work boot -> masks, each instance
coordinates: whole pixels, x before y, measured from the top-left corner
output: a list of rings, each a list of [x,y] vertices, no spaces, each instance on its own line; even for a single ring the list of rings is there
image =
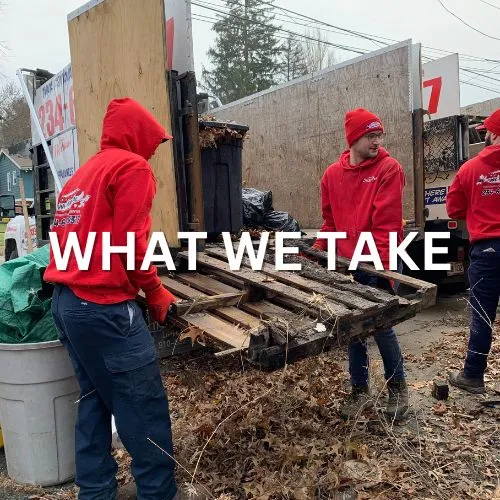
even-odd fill
[[[389,395],[387,407],[385,408],[384,413],[388,419],[398,421],[402,419],[407,415],[409,407],[409,398],[407,385],[405,379],[392,379],[387,382],[387,384]]]
[[[373,402],[370,397],[370,394],[368,386],[353,386],[350,394],[340,409],[340,414],[345,420],[357,417],[363,410],[372,406]]]
[[[482,394],[486,392],[485,390],[484,381],[482,378],[471,378],[466,376],[463,371],[455,372],[449,375],[449,380],[450,384],[454,386],[474,394]]]

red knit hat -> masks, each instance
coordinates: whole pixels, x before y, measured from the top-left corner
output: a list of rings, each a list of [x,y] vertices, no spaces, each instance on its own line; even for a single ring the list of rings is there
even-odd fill
[[[346,139],[349,147],[364,135],[373,132],[384,131],[382,123],[378,116],[363,108],[359,108],[354,110],[353,110],[346,113],[345,122],[345,129]]]
[[[484,127],[489,131],[496,135],[500,136],[500,108],[499,108],[491,114],[484,122]]]

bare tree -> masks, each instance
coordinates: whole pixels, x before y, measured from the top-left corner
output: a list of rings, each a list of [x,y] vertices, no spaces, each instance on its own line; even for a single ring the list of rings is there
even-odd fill
[[[0,147],[11,147],[31,137],[31,131],[30,112],[20,88],[13,82],[7,82],[0,90]]]
[[[318,27],[315,30],[306,32],[308,38],[303,41],[303,50],[306,64],[309,73],[321,70],[333,65],[336,61],[336,57],[334,52],[328,44],[323,42],[328,42],[328,39]]]

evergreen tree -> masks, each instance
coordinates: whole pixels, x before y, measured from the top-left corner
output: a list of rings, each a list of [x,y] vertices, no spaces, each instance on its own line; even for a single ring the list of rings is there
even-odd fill
[[[284,81],[289,81],[308,74],[308,70],[307,61],[305,56],[303,43],[294,35],[289,35],[289,36],[283,47],[283,73]]]
[[[213,28],[217,35],[215,45],[209,49],[208,56],[212,64],[212,70],[203,69],[203,80],[206,87],[224,103],[228,103],[260,91],[267,89],[277,83],[282,69],[282,62],[280,58],[282,51],[276,35],[278,28],[274,23],[274,17],[272,13],[272,7],[257,0],[225,0],[230,10],[228,14],[215,24]]]

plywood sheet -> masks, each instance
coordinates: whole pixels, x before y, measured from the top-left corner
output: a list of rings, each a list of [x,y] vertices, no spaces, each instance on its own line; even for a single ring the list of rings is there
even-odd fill
[[[316,74],[212,111],[220,119],[234,120],[250,126],[249,137],[243,147],[243,178],[246,186],[273,191],[274,209],[287,211],[298,220],[302,228],[319,228],[322,222],[320,206],[320,181],[325,170],[347,148],[344,130],[345,113],[350,109],[365,107],[378,114],[384,123],[387,134],[385,145],[389,151],[402,165],[406,173],[407,184],[404,194],[404,215],[407,220],[414,220],[413,144],[410,85],[410,52],[408,44],[401,44],[383,52]]]
[[[500,108],[500,97],[498,97],[485,101],[468,105],[461,108],[461,112],[464,114],[484,116],[488,116],[496,110]]]
[[[164,0],[150,0],[143,2],[132,0],[104,0],[103,2],[69,21],[68,25],[74,86],[75,103],[80,163],[84,162],[99,150],[103,116],[109,102],[112,98],[132,97],[150,110],[167,131],[171,133],[170,105],[166,77]],[[170,246],[177,246],[178,217],[172,141],[160,146],[150,162],[157,179],[157,191],[152,210],[153,231],[164,231]]]

